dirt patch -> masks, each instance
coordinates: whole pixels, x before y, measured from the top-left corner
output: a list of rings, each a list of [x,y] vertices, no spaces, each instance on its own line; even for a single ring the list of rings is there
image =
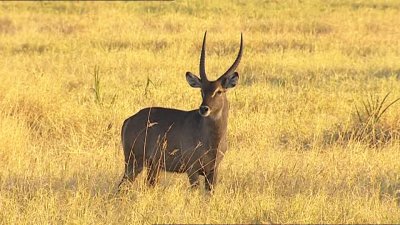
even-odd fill
[[[8,18],[0,18],[0,34],[13,34],[15,33],[17,29],[12,20]]]

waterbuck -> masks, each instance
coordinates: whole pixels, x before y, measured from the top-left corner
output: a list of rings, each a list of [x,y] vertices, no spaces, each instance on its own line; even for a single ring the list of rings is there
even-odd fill
[[[205,65],[206,34],[205,32],[202,46],[200,60],[200,78],[190,72],[186,72],[186,79],[190,86],[201,89],[202,102],[199,108],[191,111],[184,111],[176,109],[153,107],[143,109],[124,121],[121,134],[125,160],[125,172],[120,185],[127,180],[131,181],[147,166],[147,183],[152,186],[157,182],[159,171],[163,170],[171,172],[187,173],[191,187],[199,186],[199,176],[205,176],[205,187],[206,191],[212,191],[216,182],[218,166],[227,149],[227,129],[229,105],[226,95],[228,89],[236,86],[239,76],[236,71],[243,53],[243,38],[241,34],[240,48],[236,59],[231,67],[215,81],[209,81],[206,76]]]

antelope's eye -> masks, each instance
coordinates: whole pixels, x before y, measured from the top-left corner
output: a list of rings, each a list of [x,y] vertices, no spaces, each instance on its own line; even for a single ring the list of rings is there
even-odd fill
[[[218,95],[222,95],[220,94],[224,93],[220,90],[218,90],[217,93]]]

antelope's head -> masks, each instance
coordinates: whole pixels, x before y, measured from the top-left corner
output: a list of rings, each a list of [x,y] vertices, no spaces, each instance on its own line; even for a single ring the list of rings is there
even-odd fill
[[[186,79],[190,86],[196,88],[201,88],[202,102],[199,108],[199,114],[203,117],[219,117],[221,114],[223,109],[227,103],[226,97],[226,93],[229,88],[235,87],[237,83],[239,78],[239,74],[235,71],[239,64],[243,51],[243,36],[241,35],[240,47],[239,52],[236,59],[230,68],[222,75],[218,79],[214,81],[209,81],[206,74],[205,69],[205,59],[206,37],[207,31],[204,35],[200,59],[200,78],[192,73],[187,71],[186,75]]]

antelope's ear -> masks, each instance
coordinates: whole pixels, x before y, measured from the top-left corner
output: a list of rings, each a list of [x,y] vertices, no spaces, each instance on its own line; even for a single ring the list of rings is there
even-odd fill
[[[237,84],[239,78],[239,74],[236,72],[234,72],[234,73],[221,76],[219,79],[220,80],[221,80],[222,87],[226,89],[235,87]]]
[[[190,72],[186,72],[186,79],[190,86],[196,88],[201,88],[201,82],[200,78]]]

